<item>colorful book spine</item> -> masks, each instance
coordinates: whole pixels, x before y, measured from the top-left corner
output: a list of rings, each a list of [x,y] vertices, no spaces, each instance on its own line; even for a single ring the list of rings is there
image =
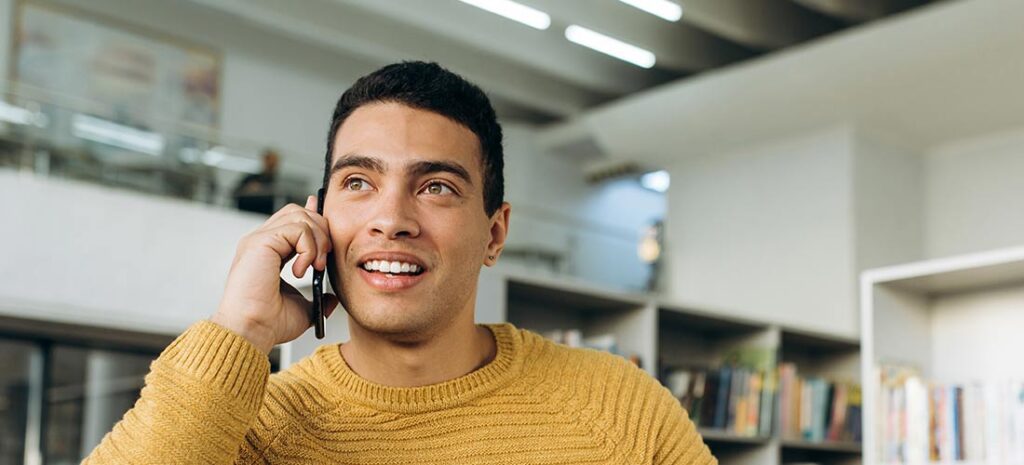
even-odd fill
[[[861,406],[860,385],[849,382],[834,382],[821,378],[805,378],[798,375],[797,368],[794,364],[786,362],[779,365],[777,373],[778,381],[778,411],[780,434],[784,439],[794,439],[812,442],[834,441],[849,442],[860,442]]]
[[[1003,464],[1013,465],[1024,464],[1024,382],[1007,380],[982,383],[954,384],[929,383],[911,370],[887,367],[879,371],[879,401],[877,405],[879,422],[876,426],[879,437],[878,451],[883,463],[907,464],[928,463]]]

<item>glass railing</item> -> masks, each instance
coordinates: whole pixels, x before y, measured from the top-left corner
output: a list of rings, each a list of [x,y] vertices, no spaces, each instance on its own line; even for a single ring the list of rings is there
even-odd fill
[[[303,203],[306,196],[318,187],[322,171],[318,157],[273,149],[279,154],[278,168],[272,182],[262,183],[260,188],[237,191],[238,183],[247,176],[262,172],[262,153],[267,148],[254,142],[222,136],[213,128],[156,120],[141,121],[98,104],[37,89],[26,83],[0,82],[0,89],[7,89],[0,101],[0,169],[28,170],[43,175],[79,180],[163,196],[234,208],[239,201],[265,200],[277,208],[288,202]]]
[[[265,147],[256,143],[220,135],[212,128],[184,125],[161,120],[142,122],[111,112],[100,104],[45,92],[26,84],[0,81],[0,89],[9,89],[0,102],[0,169],[26,170],[42,175],[71,179],[229,208],[248,205],[255,210],[274,211],[289,202],[303,204],[307,195],[316,191],[322,177],[321,157],[280,151],[280,166],[271,189],[251,193],[236,190],[242,179],[261,170],[261,154]],[[511,266],[518,263],[532,272],[543,270],[556,275],[570,275],[597,282],[636,288],[644,286],[650,269],[635,257],[637,232],[584,221],[569,214],[521,205],[516,210],[516,224],[525,225],[533,233],[517,232],[508,245],[503,263]]]

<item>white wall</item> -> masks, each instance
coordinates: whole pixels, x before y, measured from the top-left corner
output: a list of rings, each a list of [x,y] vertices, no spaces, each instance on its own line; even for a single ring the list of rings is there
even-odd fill
[[[754,318],[789,324],[795,327],[845,334],[856,334],[852,198],[852,132],[846,128],[832,128],[730,153],[684,160],[668,169],[673,177],[668,202],[667,243],[671,273],[670,296]]]
[[[986,250],[1024,244],[1024,157],[1024,128],[1012,131],[994,133],[987,136],[965,140],[937,147],[927,153],[925,160],[926,185],[925,232],[925,252],[928,257],[938,257]]]
[[[939,382],[960,382],[981,380],[998,381],[1024,377],[1024,365],[1016,362],[1017,356],[1024,348],[1024,342],[1020,336],[1020,328],[1024,327],[1024,289],[1018,286],[957,295],[935,300],[931,314],[931,327],[933,342],[931,356],[932,375]]]
[[[890,138],[880,138],[863,130],[858,130],[854,142],[854,183],[853,214],[856,221],[852,246],[855,250],[854,276],[867,269],[923,259],[924,177],[924,164],[919,152],[901,145]]]
[[[640,233],[648,223],[665,215],[665,196],[642,188],[635,180],[625,179],[594,185],[587,184],[580,166],[543,151],[536,142],[536,131],[526,126],[505,125],[506,145],[506,199],[513,205],[508,248],[537,247],[564,253],[569,257],[566,270],[569,274],[597,283],[640,290],[646,285],[649,268],[637,258],[636,249]]]
[[[923,162],[918,152],[863,128],[841,126],[761,144],[744,150],[682,161],[674,169],[669,201],[669,242],[671,295],[676,298],[755,318],[812,330],[852,336],[858,334],[857,278],[864,269],[920,259],[922,255],[922,231],[924,196]]]
[[[259,216],[60,179],[41,178],[27,173],[0,170],[0,218],[6,218],[0,239],[0,315],[133,330],[174,334],[196,321],[215,312],[238,239],[263,222]]]

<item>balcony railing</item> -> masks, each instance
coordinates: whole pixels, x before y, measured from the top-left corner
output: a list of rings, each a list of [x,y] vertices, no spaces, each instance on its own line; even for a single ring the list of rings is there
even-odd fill
[[[244,176],[260,172],[263,147],[254,142],[221,136],[215,129],[158,120],[140,121],[127,116],[110,115],[98,110],[102,105],[33,88],[30,84],[0,81],[0,89],[9,89],[0,101],[0,168],[32,171],[38,174],[73,179],[220,206],[232,206],[236,203],[235,187]],[[273,186],[257,195],[272,197],[276,208],[288,202],[303,203],[306,196],[318,187],[323,168],[301,162],[318,158],[285,152],[275,149],[281,156]]]

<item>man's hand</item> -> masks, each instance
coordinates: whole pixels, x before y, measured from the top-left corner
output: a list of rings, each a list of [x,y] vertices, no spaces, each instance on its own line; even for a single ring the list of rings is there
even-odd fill
[[[327,265],[327,257],[332,248],[327,220],[316,212],[316,196],[309,196],[304,209],[295,204],[288,204],[268,219],[263,225],[240,240],[228,277],[223,298],[211,321],[244,337],[258,348],[269,354],[274,345],[291,341],[302,335],[311,325],[310,302],[303,297],[299,291],[281,279],[280,274],[284,264],[298,254],[291,271],[300,279],[311,265],[317,270],[324,270]],[[324,294],[324,315],[329,315],[339,303],[336,295]]]

